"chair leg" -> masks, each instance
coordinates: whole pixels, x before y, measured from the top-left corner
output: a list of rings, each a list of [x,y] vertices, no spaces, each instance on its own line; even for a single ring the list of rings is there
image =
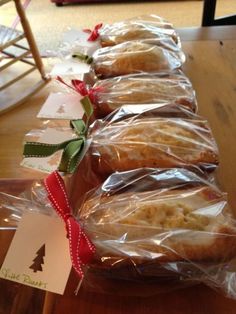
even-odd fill
[[[210,26],[214,24],[215,11],[216,7],[216,0],[204,0],[203,12],[202,19],[202,26]]]
[[[14,0],[16,9],[21,21],[22,26],[31,51],[37,67],[43,79],[47,78],[46,77],[44,70],[43,64],[41,58],[36,44],[32,33],[31,28],[25,14],[24,8],[22,7],[21,0]]]

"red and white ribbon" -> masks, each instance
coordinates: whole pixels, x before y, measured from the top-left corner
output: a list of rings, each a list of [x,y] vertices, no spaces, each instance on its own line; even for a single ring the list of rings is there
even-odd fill
[[[20,18],[18,14],[12,23],[11,28],[15,29],[20,21]],[[23,9],[26,10],[31,1],[32,0],[25,0],[23,4],[22,5]]]
[[[91,41],[96,41],[99,36],[99,32],[100,28],[104,25],[101,23],[99,24],[97,24],[94,28],[93,30],[87,29],[82,30],[85,32],[90,33],[90,35],[88,39],[86,40]]]
[[[68,197],[66,192],[65,185],[63,180],[57,171],[53,171],[44,181],[45,186],[48,193],[48,198],[54,208],[58,214],[63,220],[65,224],[69,241],[70,253],[73,267],[81,278],[83,278],[83,273],[82,266],[88,264],[92,258],[95,252],[95,247],[91,241],[89,240],[76,218],[73,216],[71,206],[70,208]]]
[[[63,84],[77,92],[82,96],[88,96],[90,100],[95,107],[96,103],[96,94],[104,91],[104,88],[100,87],[96,87],[88,88],[85,83],[86,82],[76,79],[72,79],[71,82],[72,86],[66,83],[61,77],[57,76],[57,78],[56,79]]]

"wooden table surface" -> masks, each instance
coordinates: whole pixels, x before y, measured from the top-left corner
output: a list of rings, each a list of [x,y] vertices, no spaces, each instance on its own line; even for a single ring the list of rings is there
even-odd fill
[[[217,181],[221,188],[228,193],[229,202],[236,215],[236,167],[235,163],[236,157],[236,39],[236,26],[225,26],[200,29],[185,29],[179,30],[182,41],[183,50],[186,54],[186,61],[183,70],[190,79],[196,91],[199,107],[199,113],[206,118],[209,122],[219,147],[220,157],[220,165],[216,173]],[[199,313],[230,314],[236,313],[236,301],[229,299],[202,285],[193,287],[146,298],[111,296],[93,293],[82,290],[76,298],[71,291],[62,296],[57,296],[51,313],[93,313],[97,314],[102,313],[146,313],[176,313],[188,313],[195,314]],[[51,89],[50,84],[27,102],[14,110],[0,116],[0,189],[13,192],[17,194],[28,181],[25,179],[40,178],[44,175],[24,169],[19,166],[21,159],[23,137],[25,133],[41,124],[36,115]],[[13,284],[0,281],[0,313],[41,313],[42,307],[43,292],[35,289],[17,287]],[[12,285],[17,292],[7,294],[8,288],[10,292]],[[6,307],[1,312],[3,302]],[[37,306],[31,305],[37,300]],[[17,301],[15,299],[17,293],[19,294]]]

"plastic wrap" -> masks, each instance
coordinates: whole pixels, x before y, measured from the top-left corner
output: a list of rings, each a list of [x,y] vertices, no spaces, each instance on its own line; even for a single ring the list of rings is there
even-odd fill
[[[62,147],[48,155],[44,154],[41,156],[39,152],[34,152],[29,153],[25,147],[26,144],[33,143],[39,147],[40,143],[43,143],[41,148],[43,152],[43,148],[47,146],[48,150],[50,146],[55,146],[63,142],[69,143],[71,141],[77,139],[78,135],[74,132],[70,126],[68,121],[53,120],[49,120],[42,125],[44,126],[40,129],[34,129],[29,132],[25,135],[23,153],[24,157],[20,165],[26,168],[31,169],[35,171],[39,171],[43,173],[49,173],[59,168],[63,154],[63,149]],[[62,125],[66,125],[67,123],[67,127]]]
[[[24,138],[24,142],[36,142],[40,141],[40,138],[44,137],[47,130],[50,129],[54,129],[52,130],[63,132],[70,133],[72,138],[76,137],[76,135],[72,130],[71,126],[70,125],[70,121],[68,120],[46,120],[42,122],[41,128],[35,129],[33,129],[26,133]]]
[[[156,104],[169,102],[176,103],[186,106],[189,109],[196,112],[197,108],[197,104],[195,92],[188,78],[181,72],[174,73],[144,73],[128,75],[97,81],[91,90],[94,90],[93,94],[98,116],[103,117],[115,110],[123,105],[134,104]]]
[[[19,196],[11,195],[4,193],[0,191],[0,232],[6,230],[13,230],[17,229],[18,224],[23,214],[29,212],[40,212],[40,213],[52,216],[56,216],[56,214],[47,198],[47,194],[43,184],[42,180],[35,180],[30,182],[28,182],[28,186],[23,187],[21,192]]]
[[[191,119],[201,121],[199,120],[206,121],[202,117],[193,112],[188,110],[185,106],[179,105],[175,103],[162,103],[160,104],[140,104],[124,105],[119,108],[108,115],[103,119],[98,119],[91,125],[91,129],[92,128],[98,125],[105,125],[105,124],[117,122],[131,118],[134,120],[144,118],[154,118],[158,117],[167,118],[178,118]]]
[[[95,123],[94,128],[90,128],[89,137],[92,141],[89,151],[90,162],[95,172],[100,174],[106,176],[116,171],[121,171],[130,170],[143,167],[159,167],[157,168],[170,167],[197,166],[204,170],[209,171],[215,169],[218,163],[218,149],[210,129],[206,121],[193,119],[156,117],[150,118],[141,117],[137,116],[117,122],[101,124]]]
[[[145,40],[124,42],[115,46],[102,48],[96,50],[92,57],[93,61],[92,64],[92,68],[99,79],[100,78],[106,78],[135,73],[144,72],[171,71],[180,68],[185,60],[184,54],[170,38],[165,38],[163,39],[149,39]]]
[[[145,15],[141,16],[108,25],[103,26],[99,31],[99,36],[102,47],[111,46],[122,43],[126,41],[155,38],[162,38],[166,36],[171,37],[175,42],[180,44],[179,38],[171,23],[160,17],[156,15]]]
[[[235,283],[234,260],[236,256],[236,226],[226,200],[226,195],[201,177],[185,169],[149,169],[145,168],[111,175],[102,185],[88,193],[82,205],[79,209],[78,216],[90,238],[96,246],[97,253],[86,274],[91,281],[85,279],[85,283],[89,286],[106,292],[107,285],[98,287],[100,281],[111,281],[120,288],[122,279],[124,288],[132,282],[137,287],[135,291],[141,295],[154,294],[167,289],[173,289],[177,283],[190,284],[202,282],[214,288],[221,289],[226,295],[235,298],[236,287]]]
[[[85,231],[96,247],[96,254],[91,262],[85,268],[85,277],[81,286],[98,292],[115,293],[119,290],[119,294],[130,295],[148,296],[194,284],[203,283],[222,292],[228,297],[236,298],[235,272],[234,268],[236,253],[235,221],[228,206],[226,194],[200,176],[186,169],[153,169],[147,168],[114,174],[98,187],[89,191],[84,197],[81,205],[74,213]],[[47,193],[41,181],[34,181],[26,188],[25,192],[17,196],[0,193],[0,230],[1,240],[7,239],[7,234],[14,232],[23,213],[29,211],[43,213],[47,215],[56,215],[47,197]],[[79,280],[73,277],[74,285],[69,285],[73,290]],[[80,185],[72,188],[80,190]]]

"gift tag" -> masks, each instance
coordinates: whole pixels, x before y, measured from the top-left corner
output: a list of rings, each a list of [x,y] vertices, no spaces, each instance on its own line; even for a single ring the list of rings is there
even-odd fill
[[[59,151],[48,157],[34,157],[24,158],[21,164],[21,166],[48,173],[50,173],[57,169],[62,155],[62,151]],[[76,135],[72,130],[64,131],[51,128],[47,128],[44,133],[40,138],[39,136],[38,142],[40,142],[50,144],[56,144],[76,137]]]
[[[88,39],[90,35],[91,34],[82,30],[74,29],[69,29],[63,36],[63,42],[67,43],[74,49],[78,50],[82,53],[92,56],[95,50],[99,49],[101,47],[100,42],[99,40],[93,41],[88,41]]]
[[[27,213],[22,216],[15,234],[5,259],[0,270],[0,277],[9,280],[29,286],[56,293],[63,294],[71,269],[71,264],[68,239],[67,240],[64,224],[59,218],[47,216],[39,213]]]
[[[91,66],[83,62],[76,59],[73,59],[71,56],[71,59],[63,61],[63,62],[55,64],[52,69],[50,75],[53,77],[69,75],[78,75],[86,73],[89,73],[90,71]]]
[[[78,93],[65,93],[67,94],[59,93],[50,93],[50,94],[43,105],[37,116],[38,118],[61,119],[73,120],[80,119],[83,117],[84,111],[81,105],[80,101],[83,97]]]

